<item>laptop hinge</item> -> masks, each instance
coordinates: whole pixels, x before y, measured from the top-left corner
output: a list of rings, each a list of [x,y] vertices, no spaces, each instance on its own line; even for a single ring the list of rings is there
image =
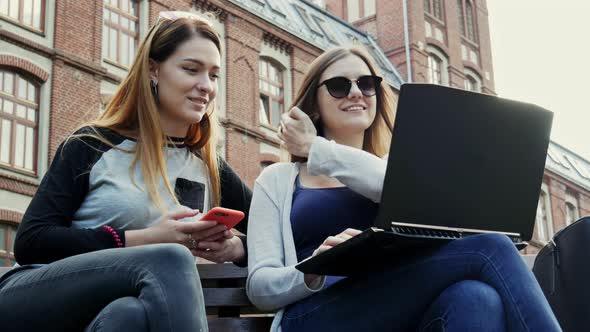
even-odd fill
[[[430,229],[450,231],[458,232],[463,233],[471,233],[494,234],[498,233],[499,234],[503,234],[512,237],[516,237],[520,238],[522,234],[518,233],[498,231],[483,230],[464,228],[457,228],[441,226],[433,225],[416,224],[408,223],[391,222],[392,227],[412,227],[426,229]]]

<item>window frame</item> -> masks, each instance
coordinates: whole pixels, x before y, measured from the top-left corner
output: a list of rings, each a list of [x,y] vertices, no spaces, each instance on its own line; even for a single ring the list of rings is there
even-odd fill
[[[464,86],[465,90],[474,92],[478,92],[481,93],[483,88],[483,84],[481,79],[477,73],[469,68],[465,68],[464,71],[465,78],[464,79]],[[467,83],[468,81],[476,88],[473,90],[469,90],[467,87]]]
[[[274,118],[272,118],[273,113],[272,104],[273,100],[277,101],[278,105],[282,106],[282,111],[279,107],[278,113],[282,115],[285,111],[285,77],[284,68],[277,62],[265,57],[260,57],[259,62],[258,78],[259,86],[259,95],[260,105],[262,105],[263,96],[268,98],[268,106],[264,109],[267,121],[268,122],[263,122],[261,119],[262,114],[260,113],[263,109],[259,108],[259,124],[275,130],[280,122],[280,116],[276,121],[276,125],[273,125]],[[261,86],[265,83],[272,87],[279,88],[279,95],[274,95],[267,90],[263,90]],[[268,74],[271,66],[279,73],[279,81],[272,80]],[[266,66],[266,76],[261,75],[262,70],[261,66]]]
[[[428,79],[430,84],[434,84],[441,85],[443,84],[442,74],[443,60],[437,55],[433,53],[429,53],[428,56]],[[438,78],[438,82],[436,81],[435,80],[435,73]],[[436,69],[434,65],[434,64],[436,64]]]
[[[350,8],[355,6],[353,4],[349,6],[351,0],[347,0],[345,5],[346,11],[346,21],[351,23],[368,18],[376,16],[377,6],[376,0],[354,0],[358,5],[356,9],[356,13],[358,13],[357,17],[351,20],[350,12]],[[368,2],[370,1],[374,4],[373,7],[375,12],[367,14],[367,7],[366,2]]]
[[[0,228],[4,228],[4,239],[5,247],[0,247],[0,266],[8,267],[13,266],[15,262],[14,249],[14,239],[16,238],[17,226],[13,223],[4,221],[0,221]],[[11,235],[14,234],[14,236]]]
[[[102,58],[107,63],[126,70],[129,69],[137,52],[139,44],[140,34],[141,1],[137,0],[111,0],[117,2],[116,7],[104,0],[103,11],[103,18],[102,22],[103,36],[102,35],[103,43]],[[122,51],[123,35],[127,37],[129,36],[133,37],[134,52],[132,54],[128,54],[128,64],[124,64],[122,60],[123,58]],[[110,58],[111,48],[110,28],[116,30],[116,36],[117,40],[116,45],[116,59]],[[121,6],[121,1],[129,1],[131,5],[135,4],[135,16],[134,16],[128,12],[124,12]],[[134,22],[135,26],[135,31],[130,30],[120,25],[121,17],[125,18],[129,21]],[[114,13],[118,15],[120,21],[116,24],[111,21],[110,13]],[[109,20],[107,23],[105,15],[108,10],[109,12]],[[132,44],[127,44],[127,50],[129,53],[130,45]],[[130,34],[134,32],[134,36]]]
[[[460,33],[463,38],[468,41],[476,45],[479,43],[478,22],[476,12],[477,12],[475,2],[472,0],[457,0],[458,8],[458,21],[460,29]],[[471,19],[471,22],[468,20]]]
[[[542,185],[537,208],[537,214],[535,218],[535,223],[537,227],[536,235],[538,240],[544,243],[548,242],[552,237],[554,233],[552,216],[551,209],[551,201],[548,186],[544,181]],[[543,213],[544,219],[539,219],[539,214],[541,212]],[[543,230],[544,236],[541,236],[541,229]]]
[[[2,79],[0,93],[0,138],[2,137],[4,128],[4,121],[10,121],[10,146],[8,154],[9,162],[0,161],[0,168],[4,168],[14,172],[30,176],[34,176],[38,175],[38,162],[39,142],[40,120],[41,116],[40,111],[40,99],[41,87],[39,83],[32,79],[27,75],[9,68],[0,68],[0,79]],[[16,165],[16,152],[17,126],[24,126],[24,131],[23,166]],[[19,83],[21,80],[25,82],[27,89],[27,95],[23,98],[28,98],[30,86],[34,89],[35,99],[33,100],[19,98]],[[31,164],[32,168],[26,168],[28,151],[27,146],[27,129],[33,129],[32,138],[32,150]],[[13,76],[12,83],[12,95],[4,91],[4,86],[5,76],[7,73]],[[12,103],[12,113],[9,114],[3,110],[5,101]],[[23,106],[26,119],[17,115],[17,111],[18,106]],[[28,118],[28,111],[33,109],[35,120],[33,121]],[[2,155],[2,147],[0,144],[0,159]]]
[[[571,224],[580,218],[580,214],[577,194],[568,189],[567,191],[566,189],[565,202],[565,216],[564,214],[566,226],[570,225]],[[572,219],[568,218],[569,210],[570,206],[573,210],[573,214]]]
[[[444,24],[445,20],[445,9],[444,0],[424,0],[424,7],[425,5],[424,11],[428,16],[438,21],[439,22]],[[438,5],[438,9],[439,13],[438,16],[435,11],[435,3],[439,4]]]
[[[36,27],[32,25],[28,25],[24,20],[24,0],[18,0],[18,18],[10,17],[10,6],[11,4],[9,0],[6,0],[8,13],[4,14],[5,13],[0,12],[0,18],[17,25],[23,28],[39,34],[44,35],[46,31],[46,16],[47,0],[38,0],[40,1],[39,22],[40,28],[36,28]],[[33,13],[31,18],[33,22],[35,21],[34,10],[32,10]],[[33,8],[35,8],[34,4],[34,0],[32,2]]]

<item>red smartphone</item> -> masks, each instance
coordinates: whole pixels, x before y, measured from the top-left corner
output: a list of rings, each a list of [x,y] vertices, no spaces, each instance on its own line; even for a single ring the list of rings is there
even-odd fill
[[[219,207],[214,207],[205,214],[200,220],[213,221],[226,225],[228,229],[231,229],[243,219],[245,215],[242,211],[225,208]]]

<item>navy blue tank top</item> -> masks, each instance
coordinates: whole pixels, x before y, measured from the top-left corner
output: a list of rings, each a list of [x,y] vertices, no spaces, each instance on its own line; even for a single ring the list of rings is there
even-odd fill
[[[372,226],[377,213],[378,204],[346,187],[326,188],[308,188],[301,185],[298,175],[294,183],[296,187],[293,195],[292,206],[290,218],[298,261],[302,260],[312,255],[313,251],[329,236],[334,236],[349,228],[364,230]],[[328,277],[326,281],[326,287],[340,279]]]

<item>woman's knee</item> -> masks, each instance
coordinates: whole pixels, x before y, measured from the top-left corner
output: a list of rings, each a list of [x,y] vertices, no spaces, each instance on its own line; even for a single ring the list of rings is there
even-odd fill
[[[144,269],[154,274],[158,275],[161,273],[169,273],[172,271],[193,274],[196,279],[198,276],[195,258],[187,248],[178,244],[155,244],[138,247],[131,254],[130,259],[134,262],[128,262],[129,265]]]
[[[104,331],[104,332],[113,331],[148,331],[149,326],[145,309],[141,301],[135,297],[122,297],[110,303],[102,310],[85,330],[85,332]]]
[[[508,236],[501,234],[494,233],[496,234],[485,234],[470,236],[462,240],[469,247],[476,250],[481,251],[499,253],[503,255],[511,255],[518,254],[516,247],[512,241]]]
[[[452,285],[445,290],[441,296],[446,298],[446,300],[453,303],[458,310],[463,310],[467,313],[477,308],[479,310],[490,315],[503,315],[504,310],[501,297],[495,289],[486,283],[474,280],[465,280]]]
[[[432,304],[424,316],[418,330],[422,332],[431,331],[492,331],[496,332],[505,330],[504,308],[500,296],[494,288],[482,282],[473,280],[464,280],[456,283],[446,288]]]

